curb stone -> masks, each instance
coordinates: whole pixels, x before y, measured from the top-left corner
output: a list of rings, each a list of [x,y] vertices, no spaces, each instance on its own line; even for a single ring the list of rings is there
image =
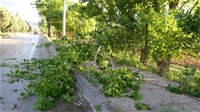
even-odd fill
[[[100,105],[101,107],[101,112],[117,112],[116,108],[115,107],[108,99],[104,97],[104,94],[103,96],[99,90],[98,90],[93,86],[82,76],[80,75],[82,74],[75,74],[76,79],[76,83],[83,92],[86,99],[90,104],[93,108],[94,111],[97,111],[94,108],[95,106]],[[52,44],[49,48],[50,51],[54,56],[58,54],[58,53],[53,45]],[[44,38],[44,42],[48,42],[48,41],[45,36]]]
[[[49,48],[50,53],[54,56],[58,54],[58,52],[56,50],[54,45],[51,45]],[[45,44],[45,42],[49,42],[49,39],[48,41],[47,37],[42,36]]]
[[[93,108],[95,111],[94,107],[98,105],[102,106],[101,107],[101,112],[117,112],[114,105],[107,99],[101,94],[101,92],[94,87],[82,76],[80,75],[82,74],[77,74],[75,75],[76,77],[76,82],[77,84],[84,93],[85,98],[86,98]]]

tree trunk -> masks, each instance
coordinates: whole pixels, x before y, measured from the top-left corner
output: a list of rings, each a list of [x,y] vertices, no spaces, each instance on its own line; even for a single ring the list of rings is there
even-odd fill
[[[51,37],[51,28],[49,20],[47,23],[48,33],[48,37]]]
[[[168,71],[169,73],[170,67],[171,54],[170,56],[169,54],[168,58],[164,59],[156,59],[154,56],[154,60],[155,60],[157,65],[156,72],[157,75],[164,76]]]
[[[179,2],[179,0],[174,0],[174,1],[169,3],[169,10],[173,9],[177,9]]]
[[[159,12],[160,10],[160,5],[157,0],[154,0],[154,10],[155,12]]]
[[[168,55],[168,57],[163,59],[158,59],[158,57],[154,57],[153,55],[153,57],[156,62],[157,65],[156,72],[157,75],[161,75],[162,76],[169,71],[170,67],[170,65],[171,55]],[[160,2],[159,4],[158,0],[154,0],[154,11],[159,13],[160,11]],[[179,0],[175,0],[175,1],[177,4]],[[173,2],[174,4],[172,5],[177,5]]]
[[[143,49],[141,51],[140,61],[145,65],[143,66],[147,66],[148,62],[147,62],[148,48],[148,38],[149,34],[148,30],[148,26],[146,23],[146,27],[145,40],[145,45]]]

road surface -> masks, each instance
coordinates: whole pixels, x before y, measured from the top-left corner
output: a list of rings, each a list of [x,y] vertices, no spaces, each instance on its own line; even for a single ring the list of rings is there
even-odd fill
[[[24,59],[28,59],[29,60],[32,58],[43,59],[48,58],[52,58],[55,54],[55,50],[52,50],[52,45],[50,49],[41,45],[47,40],[43,37],[38,35],[20,35],[22,36],[18,36],[9,38],[5,38],[0,40],[0,64],[3,63],[9,63],[9,65],[16,64],[20,64]],[[13,83],[9,83],[9,77],[3,75],[7,73],[8,73],[13,69],[18,69],[20,68],[0,67],[0,96],[2,99],[0,98],[0,112],[41,112],[39,111],[34,110],[34,105],[38,98],[35,96],[23,99],[20,98],[20,94],[26,87],[28,83],[28,81],[22,79],[18,82],[16,81]],[[93,112],[93,110],[89,103],[84,98],[81,91],[80,90],[76,85],[75,88],[75,96],[73,101],[71,102],[63,102],[58,99],[55,99],[56,107],[51,110],[43,111],[46,112],[75,112],[73,111],[82,112]],[[16,106],[15,109],[11,107]]]
[[[9,63],[10,65],[14,64],[18,64],[22,62],[23,62],[24,59],[38,58],[39,59],[50,58],[52,57],[47,47],[36,47],[44,43],[44,37],[37,35],[19,35],[19,36],[2,39],[0,41],[0,64],[3,63]],[[26,87],[28,81],[22,79],[18,82],[10,83],[8,82],[9,78],[10,77],[3,76],[3,74],[9,73],[11,69],[18,69],[16,68],[4,67],[0,67],[0,77],[1,81],[0,86],[0,97],[2,98],[0,102],[0,112],[12,112],[10,111],[18,112],[36,112],[38,111],[34,110],[34,105],[37,100],[37,96],[33,96],[29,98],[22,99],[20,98],[20,94]],[[17,106],[13,109],[12,106]]]

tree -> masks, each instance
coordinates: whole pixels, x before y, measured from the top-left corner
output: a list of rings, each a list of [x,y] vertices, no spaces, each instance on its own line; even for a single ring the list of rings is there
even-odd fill
[[[183,48],[183,49],[191,54],[194,54],[195,53],[197,57],[199,55],[200,41],[200,22],[199,24],[200,19],[199,14],[200,16],[200,7],[197,7],[195,11],[193,12],[195,13],[191,13],[191,10],[195,8],[193,8],[189,11],[187,13],[181,12],[177,13],[176,17],[178,20],[178,24],[180,28],[182,28],[184,36],[186,37],[182,39],[181,38],[180,43],[184,45]]]
[[[21,32],[27,32],[29,29],[29,27],[27,23],[25,23],[27,22],[21,19],[20,20],[22,27],[20,31]]]
[[[95,19],[91,18],[89,18],[85,13],[84,15],[84,11],[86,7],[86,5],[79,3],[75,3],[73,4],[68,6],[67,15],[66,23],[67,29],[67,31],[75,32],[78,31],[79,33],[83,33],[85,34],[94,30],[95,28]]]
[[[6,8],[0,7],[0,33],[1,31],[1,30],[5,30],[8,25],[9,25],[10,21],[10,16],[8,10],[4,9]]]
[[[59,16],[61,14],[56,12],[60,10],[61,12],[62,8],[62,1],[60,0],[37,0],[32,4],[35,5],[37,9],[39,12],[40,16],[44,19],[46,19],[47,23],[48,32],[48,36],[51,37],[51,24],[53,23],[51,23],[53,19],[57,19],[58,16],[59,18]],[[58,14],[59,14],[59,15],[56,15]]]
[[[18,18],[12,14],[11,13],[11,17],[10,22],[8,26],[6,28],[7,31],[16,32],[19,30],[18,22]]]
[[[22,19],[20,17],[18,13],[15,15],[14,15],[9,11],[2,7],[0,7],[0,29],[5,32],[27,32],[29,28],[28,24]]]
[[[43,33],[47,33],[46,24],[47,26],[46,20],[42,19],[43,20],[40,20],[38,24],[40,29]]]
[[[100,34],[103,39],[107,38],[106,41],[111,40],[114,44],[115,48],[119,47],[133,49],[137,47],[141,48],[141,62],[146,62],[151,55],[157,64],[157,74],[162,75],[169,71],[170,63],[171,58],[175,57],[180,54],[183,49],[184,45],[183,43],[180,43],[180,40],[185,40],[186,37],[181,28],[177,24],[178,20],[175,17],[176,12],[184,9],[178,8],[178,4],[182,2],[182,7],[187,3],[192,3],[187,1],[171,0],[167,1],[159,0],[139,0],[135,1],[131,0],[125,0],[121,1],[117,0],[98,0],[100,1],[92,0],[82,0],[82,2],[87,2],[87,11],[91,17],[95,17],[98,22],[98,26]],[[107,30],[100,30],[106,27],[107,27]],[[198,3],[197,0],[194,5]],[[190,11],[193,10],[193,6]],[[194,41],[196,39],[191,39]]]
[[[34,27],[33,27],[26,21],[25,21],[28,26],[28,28],[27,32],[29,32],[29,33],[34,31]]]

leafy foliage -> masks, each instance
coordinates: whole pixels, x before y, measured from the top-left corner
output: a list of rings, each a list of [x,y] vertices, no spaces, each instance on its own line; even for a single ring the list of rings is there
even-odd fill
[[[170,83],[166,88],[166,90],[172,92],[176,94],[180,94],[181,92],[180,93],[180,88],[178,87],[172,87]]]
[[[35,105],[35,109],[44,110],[48,110],[55,106],[55,105],[54,101],[52,97],[39,97],[38,101]]]
[[[134,99],[135,100],[141,100],[142,99],[142,95],[137,91],[133,92],[132,94],[128,95],[130,97]]]
[[[94,107],[97,112],[101,111],[101,105],[95,105]]]
[[[62,100],[67,101],[72,101],[74,97],[74,92],[73,87],[75,83],[75,79],[72,74],[75,72],[71,67],[72,66],[69,65],[73,63],[65,61],[64,62],[61,60],[68,60],[66,59],[71,57],[69,56],[71,55],[65,56],[61,53],[52,59],[48,59],[38,60],[33,58],[31,61],[25,59],[23,63],[22,64],[25,70],[24,71],[18,70],[14,71],[6,75],[15,78],[23,78],[27,80],[30,79],[34,79],[27,86],[27,88],[21,93],[21,97],[24,98],[28,97],[34,94],[38,95],[40,97],[39,98],[35,105],[35,109],[44,110],[48,109],[52,109],[55,105],[53,99],[55,97],[60,97]],[[36,74],[32,72],[38,69],[40,70],[40,74]]]
[[[184,93],[185,93],[189,94],[198,98],[200,98],[200,91],[199,93],[200,87],[199,89],[200,82],[199,84],[200,79],[199,75],[196,73],[196,69],[194,68],[189,69],[186,65],[186,67],[184,71],[183,69],[180,79],[181,77],[181,85],[178,87],[174,87],[170,85],[167,86],[166,89],[167,90],[177,94]]]
[[[99,44],[105,46],[109,46],[112,50],[112,52],[119,50],[132,51],[133,49],[137,49],[142,53],[137,53],[137,55],[140,55],[141,63],[145,54],[146,62],[150,59],[154,59],[157,64],[157,68],[156,70],[157,74],[162,75],[169,71],[169,67],[171,58],[179,56],[185,49],[185,47],[189,46],[189,49],[193,51],[198,52],[199,45],[199,41],[196,37],[199,37],[198,32],[198,27],[193,26],[199,24],[192,24],[198,22],[198,8],[194,8],[198,6],[198,2],[194,2],[186,1],[188,2],[179,1],[162,1],[164,0],[156,1],[151,0],[147,1],[135,1],[125,0],[121,1],[107,0],[102,0],[98,1],[92,0],[82,0],[82,2],[87,2],[86,14],[96,19],[97,25],[94,37],[98,39]],[[187,7],[188,10],[194,10],[194,16],[187,16],[187,13],[180,13],[179,18],[177,18],[177,12],[184,12],[183,7],[190,6],[187,4],[195,4],[194,7]],[[184,29],[191,29],[191,27],[196,28],[194,32],[190,31],[190,32],[186,34]],[[182,5],[179,11],[178,6],[179,2]],[[190,36],[194,34],[196,34],[194,39]],[[101,40],[106,40],[104,44]],[[181,15],[184,18],[180,19]],[[167,6],[170,9],[166,9]],[[189,17],[191,19],[185,19]],[[180,28],[180,24],[182,25]]]
[[[46,0],[40,1],[42,0],[37,0],[32,4],[35,5],[42,19],[39,23],[39,27],[40,27],[42,31],[49,34],[48,36],[50,36],[50,31],[60,34],[61,30],[62,31],[63,7],[63,2],[59,0]],[[95,22],[93,18],[88,18],[87,15],[84,14],[82,8],[86,7],[85,6],[84,4],[78,3],[73,3],[70,1],[67,2],[68,9],[66,15],[66,22],[67,32],[76,34],[82,33],[86,34],[91,31],[94,30]],[[48,30],[45,29],[47,26]],[[54,32],[53,30],[54,27]]]
[[[118,70],[114,70],[110,69],[108,72],[108,74],[105,74],[97,76],[99,80],[99,82],[104,84],[104,94],[107,96],[121,97],[128,87],[129,88],[130,88],[136,91],[139,91],[140,89],[140,77],[137,72],[133,73],[132,74],[131,70],[126,67],[123,68]]]
[[[194,9],[193,13],[186,13],[182,9],[178,10],[176,6],[166,9],[172,1],[156,0],[123,0],[119,1],[111,0],[82,0],[82,2],[87,2],[87,4],[82,3],[68,4],[67,23],[68,30],[72,32],[76,32],[76,35],[72,40],[62,36],[59,40],[55,40],[56,48],[59,53],[55,58],[46,60],[33,60],[31,61],[25,60],[24,64],[26,71],[16,71],[10,76],[31,79],[35,79],[37,75],[31,75],[33,70],[40,69],[40,75],[39,80],[35,80],[30,83],[25,91],[21,94],[23,98],[35,94],[40,96],[35,108],[43,110],[53,108],[54,104],[52,98],[55,97],[59,97],[64,100],[69,101],[73,100],[73,85],[76,81],[72,74],[79,72],[86,72],[97,77],[98,81],[103,84],[104,94],[107,96],[121,97],[128,87],[136,91],[129,96],[138,101],[142,97],[139,91],[142,77],[136,72],[132,73],[132,71],[127,67],[117,70],[107,68],[111,65],[110,58],[116,60],[114,64],[125,64],[140,66],[144,67],[137,62],[143,55],[144,51],[148,60],[153,59],[157,64],[156,72],[161,71],[161,73],[167,72],[170,66],[170,62],[171,58],[178,56],[183,52],[187,52],[198,53],[199,49],[199,8],[190,8],[190,12]],[[47,26],[49,32],[52,24],[59,33],[61,29],[62,9],[62,1],[58,0],[37,0],[34,4],[38,10],[43,19],[39,24],[41,29],[46,32],[45,27]],[[195,69],[189,70],[185,69],[181,76],[182,81],[180,87],[173,87],[169,84],[166,90],[173,91],[178,94],[183,92],[191,94],[194,96],[199,97],[199,79],[199,75],[197,75]],[[84,68],[81,63],[94,60],[95,52],[97,56],[95,64],[100,68],[97,70]],[[6,30],[19,31],[24,31],[27,27],[21,27],[23,21],[20,21],[20,27],[17,27],[16,24],[12,23],[6,27]],[[139,102],[135,104],[137,109],[150,109],[149,105]],[[12,16],[12,21],[19,22],[19,17]],[[99,52],[96,52],[99,46],[102,46]],[[132,57],[137,57],[138,59],[130,58]],[[3,13],[6,18],[7,14]]]
[[[143,102],[139,101],[135,104],[135,108],[138,110],[151,110],[151,107],[147,104],[141,103]]]

